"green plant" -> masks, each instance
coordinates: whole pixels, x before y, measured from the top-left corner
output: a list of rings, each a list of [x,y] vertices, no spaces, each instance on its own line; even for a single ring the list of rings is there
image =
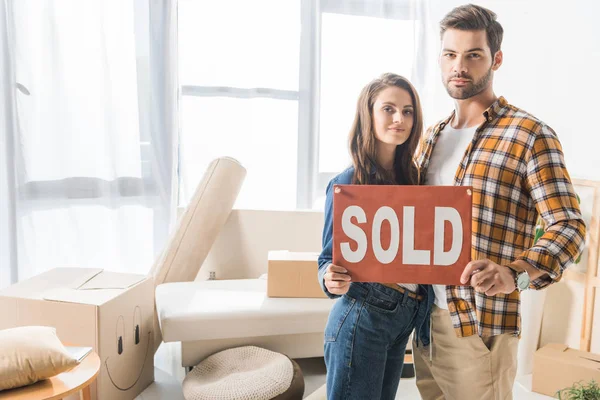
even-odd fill
[[[557,398],[563,400],[600,400],[600,386],[593,380],[586,385],[579,382],[568,388],[563,389],[557,392]]]

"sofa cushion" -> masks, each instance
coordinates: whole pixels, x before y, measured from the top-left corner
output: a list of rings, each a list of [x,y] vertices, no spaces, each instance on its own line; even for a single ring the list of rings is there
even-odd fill
[[[266,296],[267,281],[260,279],[245,279],[241,280],[215,280],[192,282],[171,283],[159,285],[156,290],[156,305],[164,342],[201,340],[324,332],[329,312],[335,300],[311,298],[270,298]]]

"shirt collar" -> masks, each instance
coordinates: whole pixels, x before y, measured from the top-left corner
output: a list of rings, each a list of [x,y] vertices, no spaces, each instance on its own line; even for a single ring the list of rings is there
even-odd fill
[[[500,96],[489,108],[485,110],[483,114],[487,121],[490,122],[497,118],[500,114],[503,109],[508,105],[508,103],[504,97]]]
[[[483,113],[483,115],[488,122],[492,121],[499,116],[501,112],[508,104],[507,100],[502,96],[500,96],[493,102],[491,106],[486,109]],[[455,114],[455,111],[453,110],[449,117],[445,120],[439,123],[439,130],[443,130],[445,126],[449,123]]]

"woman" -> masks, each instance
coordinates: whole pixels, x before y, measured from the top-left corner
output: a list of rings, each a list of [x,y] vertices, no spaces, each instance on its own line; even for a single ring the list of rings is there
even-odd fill
[[[327,396],[328,400],[341,399],[394,399],[401,375],[407,341],[418,320],[423,320],[427,317],[418,311],[423,299],[416,284],[388,284],[353,282],[345,269],[332,263],[333,223],[333,186],[337,184],[357,184],[406,185],[419,184],[419,174],[413,158],[422,133],[423,116],[417,92],[408,80],[396,74],[387,73],[369,83],[362,91],[358,99],[356,113],[349,139],[353,166],[332,179],[327,188],[323,237],[323,249],[319,259],[319,280],[326,294],[333,298],[342,296],[335,304],[330,313],[325,331],[325,360],[327,368]]]

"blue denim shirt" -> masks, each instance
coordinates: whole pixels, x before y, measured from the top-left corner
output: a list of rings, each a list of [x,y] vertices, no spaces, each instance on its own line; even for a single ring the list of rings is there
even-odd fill
[[[332,261],[333,233],[333,186],[337,184],[351,184],[354,173],[354,168],[350,167],[332,179],[329,183],[326,190],[326,196],[324,222],[324,226],[322,238],[322,251],[318,259],[318,274],[319,282],[324,292],[328,297],[334,299],[342,296],[329,293],[324,283],[324,275],[328,266]],[[416,328],[415,337],[418,346],[420,344],[428,346],[430,342],[430,321],[429,317],[434,300],[434,293],[432,285],[418,285],[422,288],[421,292],[425,293],[425,297],[418,310],[415,325]]]

